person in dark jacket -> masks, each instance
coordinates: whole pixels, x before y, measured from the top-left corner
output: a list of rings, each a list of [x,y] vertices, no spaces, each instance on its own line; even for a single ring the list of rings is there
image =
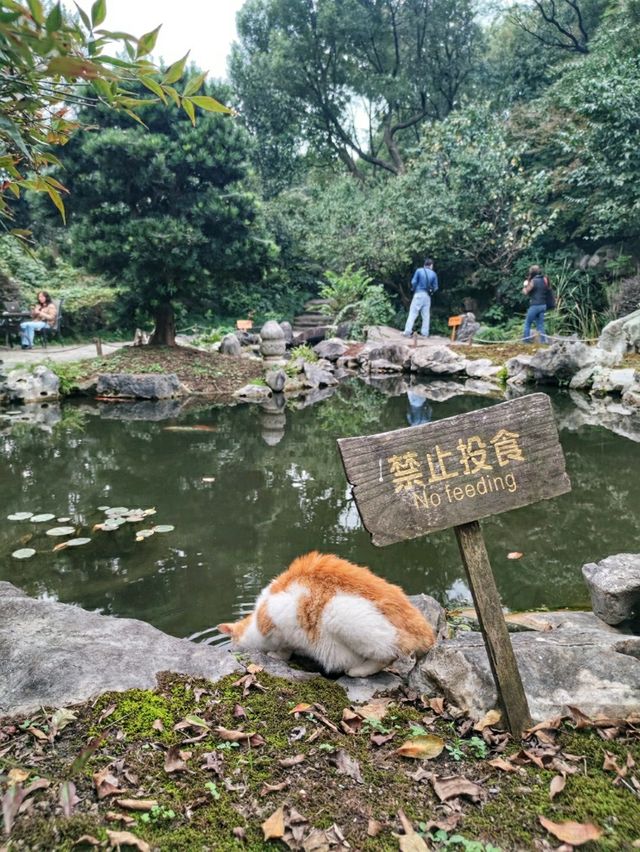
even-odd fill
[[[426,258],[423,267],[416,269],[411,281],[413,296],[409,311],[409,315],[404,330],[404,336],[408,337],[412,335],[414,324],[418,314],[422,314],[421,336],[429,337],[431,295],[437,291],[439,286],[437,274],[433,271],[433,262],[432,258]]]
[[[530,304],[525,319],[523,335],[523,342],[528,343],[532,342],[531,327],[535,325],[541,343],[547,343],[548,339],[545,333],[545,314],[547,306],[547,291],[549,287],[548,279],[543,274],[541,268],[537,265],[532,265],[529,269],[529,273],[523,284],[523,293],[529,296]]]

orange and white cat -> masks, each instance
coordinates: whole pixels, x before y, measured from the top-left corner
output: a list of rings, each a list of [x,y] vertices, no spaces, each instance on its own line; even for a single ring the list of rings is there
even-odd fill
[[[380,671],[400,656],[412,653],[423,655],[435,642],[434,631],[422,615],[410,602],[400,588],[375,575],[368,569],[351,563],[334,555],[312,552],[294,560],[287,570],[274,579],[260,594],[253,612],[238,622],[217,625],[220,631],[229,635],[240,648],[261,650],[286,661],[294,652],[313,658],[328,672],[343,672],[352,677],[365,677]]]

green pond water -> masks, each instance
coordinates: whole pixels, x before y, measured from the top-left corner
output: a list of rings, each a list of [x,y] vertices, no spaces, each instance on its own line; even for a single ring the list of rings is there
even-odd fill
[[[34,595],[79,604],[90,610],[142,619],[172,634],[217,642],[214,625],[248,612],[260,589],[295,557],[312,549],[329,551],[369,567],[411,593],[428,592],[446,606],[471,601],[452,530],[382,548],[372,546],[360,520],[343,473],[335,438],[391,430],[430,419],[436,420],[496,403],[487,397],[461,396],[439,403],[411,404],[406,393],[393,398],[359,382],[342,385],[330,399],[303,409],[268,415],[257,406],[198,406],[170,420],[121,419],[127,410],[115,404],[94,408],[66,404],[52,432],[18,424],[0,437],[0,576]],[[498,587],[505,605],[513,609],[589,606],[580,570],[582,564],[614,553],[638,550],[640,491],[640,445],[600,427],[585,426],[559,431],[574,491],[561,497],[487,519],[482,524]],[[175,525],[174,531],[135,542],[135,525],[125,524],[116,532],[86,532],[105,517],[99,506],[157,509],[151,522]],[[92,539],[86,546],[51,551],[59,540],[46,536],[45,530],[58,524],[9,521],[6,515],[22,511],[70,516]],[[551,398],[560,424],[573,406],[567,396],[558,393]],[[10,556],[18,547],[34,547],[38,554],[25,561]],[[512,550],[525,554],[519,561],[506,558]],[[146,403],[147,413],[160,410]]]

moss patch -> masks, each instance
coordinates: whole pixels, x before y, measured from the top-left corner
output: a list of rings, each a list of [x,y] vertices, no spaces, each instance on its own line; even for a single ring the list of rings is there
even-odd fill
[[[282,805],[288,826],[297,812],[305,821],[300,829],[305,839],[312,832],[341,832],[355,850],[396,850],[401,826],[398,813],[401,808],[416,829],[428,834],[432,849],[457,849],[476,840],[478,852],[491,844],[504,850],[522,850],[550,838],[537,820],[541,813],[555,821],[594,822],[605,831],[601,841],[590,849],[627,849],[640,835],[640,809],[637,795],[601,768],[606,750],[633,776],[632,760],[640,764],[637,733],[627,726],[616,739],[604,741],[595,731],[561,730],[552,746],[531,740],[524,747],[546,753],[544,770],[527,762],[512,773],[500,772],[485,761],[510,752],[512,759],[520,748],[495,732],[476,733],[470,720],[453,718],[414,694],[394,694],[383,718],[364,722],[343,711],[350,706],[341,687],[322,677],[294,684],[253,669],[243,675],[232,675],[215,684],[205,680],[165,674],[154,691],[138,690],[104,695],[95,703],[75,707],[76,718],[52,741],[30,734],[20,719],[0,721],[0,797],[17,783],[25,789],[37,775],[51,783],[29,795],[33,805],[15,818],[9,848],[70,850],[83,834],[106,840],[107,830],[126,829],[159,850],[241,849],[262,850],[278,846],[264,841],[261,824]],[[419,733],[418,726],[442,738],[443,752],[431,761],[407,760],[395,753],[398,746]],[[482,794],[477,802],[459,795],[453,807],[436,796],[432,781],[452,776],[476,781]],[[566,789],[551,801],[548,784],[559,770],[548,763],[552,756],[578,771],[567,775]],[[59,802],[62,782],[73,782],[78,800],[72,815],[65,818]],[[118,802],[123,799],[149,799],[157,803],[152,811],[139,813]],[[458,824],[443,834],[437,828],[458,812]],[[41,713],[30,721],[41,730],[46,730],[49,720]],[[369,820],[376,820],[375,836],[370,836]],[[229,731],[247,734],[239,743]],[[26,779],[19,770],[32,770]]]

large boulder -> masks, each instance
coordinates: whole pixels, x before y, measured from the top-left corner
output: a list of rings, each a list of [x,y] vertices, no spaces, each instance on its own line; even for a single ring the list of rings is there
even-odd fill
[[[639,377],[637,372],[632,368],[623,368],[613,369],[603,368],[596,371],[593,378],[591,390],[592,395],[601,396],[613,394],[623,394],[628,390],[637,382]]]
[[[470,343],[478,332],[481,326],[477,321],[474,313],[470,312],[462,313],[462,321],[460,325],[457,329],[456,339],[458,343],[468,342]]]
[[[32,372],[25,369],[16,369],[8,373],[5,383],[5,394],[8,400],[14,402],[31,403],[59,399],[59,377],[45,366],[39,365]]]
[[[577,375],[589,382],[587,370],[594,370],[599,366],[609,366],[614,362],[611,354],[577,340],[561,340],[548,347],[543,348],[530,355],[526,354],[517,356],[507,361],[508,384],[525,384],[531,382],[558,384],[567,384]]]
[[[271,389],[265,384],[258,384],[250,383],[233,392],[233,397],[242,402],[252,402],[259,403],[264,401],[271,397],[272,393]]]
[[[481,359],[468,360],[466,364],[466,372],[469,377],[474,378],[489,379],[494,377],[503,369],[488,359],[481,358]]]
[[[334,337],[322,341],[313,347],[314,352],[320,357],[334,362],[346,352],[349,346],[340,338]]]
[[[597,344],[599,349],[609,352],[614,356],[618,363],[627,352],[640,352],[640,308],[628,315],[612,321],[606,325],[601,334]]]
[[[175,374],[139,374],[113,373],[111,374],[101,374],[98,378],[96,389],[96,396],[131,399],[168,399],[184,395],[185,388]]]
[[[596,616],[608,624],[615,625],[640,616],[640,554],[624,553],[610,556],[596,563],[587,563],[582,568],[582,572],[590,591],[593,610]]]
[[[533,720],[540,721],[569,713],[568,706],[575,706],[590,716],[625,717],[640,707],[640,639],[604,629],[569,627],[542,632],[523,632],[511,634],[511,639]],[[423,694],[444,694],[448,701],[468,712],[475,718],[480,718],[497,704],[497,695],[482,635],[476,632],[466,632],[455,639],[437,644],[409,675],[409,684]]]
[[[410,369],[412,350],[408,346],[401,344],[390,343],[388,344],[368,344],[360,355],[360,360],[363,365],[369,364],[369,369],[374,372],[378,371],[382,365],[388,365],[386,369],[401,371]],[[372,365],[379,364],[377,369]]]
[[[166,670],[217,680],[240,668],[234,657],[225,650],[172,637],[141,621],[102,615],[48,599],[32,599],[10,583],[0,581],[0,714],[28,714],[43,706],[58,707],[84,701],[106,691],[122,691],[133,688],[155,688],[157,674]]]
[[[265,376],[265,381],[268,387],[273,391],[277,393],[283,391],[286,383],[287,375],[283,369],[275,369],[267,372]]]
[[[241,353],[241,343],[235,333],[229,333],[224,336],[221,341],[219,350],[220,354],[238,357]]]
[[[420,374],[457,374],[465,371],[467,364],[466,359],[456,354],[448,346],[438,346],[436,347],[421,347],[411,350],[411,371]]]
[[[305,377],[304,382],[306,386],[315,389],[326,388],[339,384],[333,373],[319,365],[314,363],[304,362],[303,369]]]

